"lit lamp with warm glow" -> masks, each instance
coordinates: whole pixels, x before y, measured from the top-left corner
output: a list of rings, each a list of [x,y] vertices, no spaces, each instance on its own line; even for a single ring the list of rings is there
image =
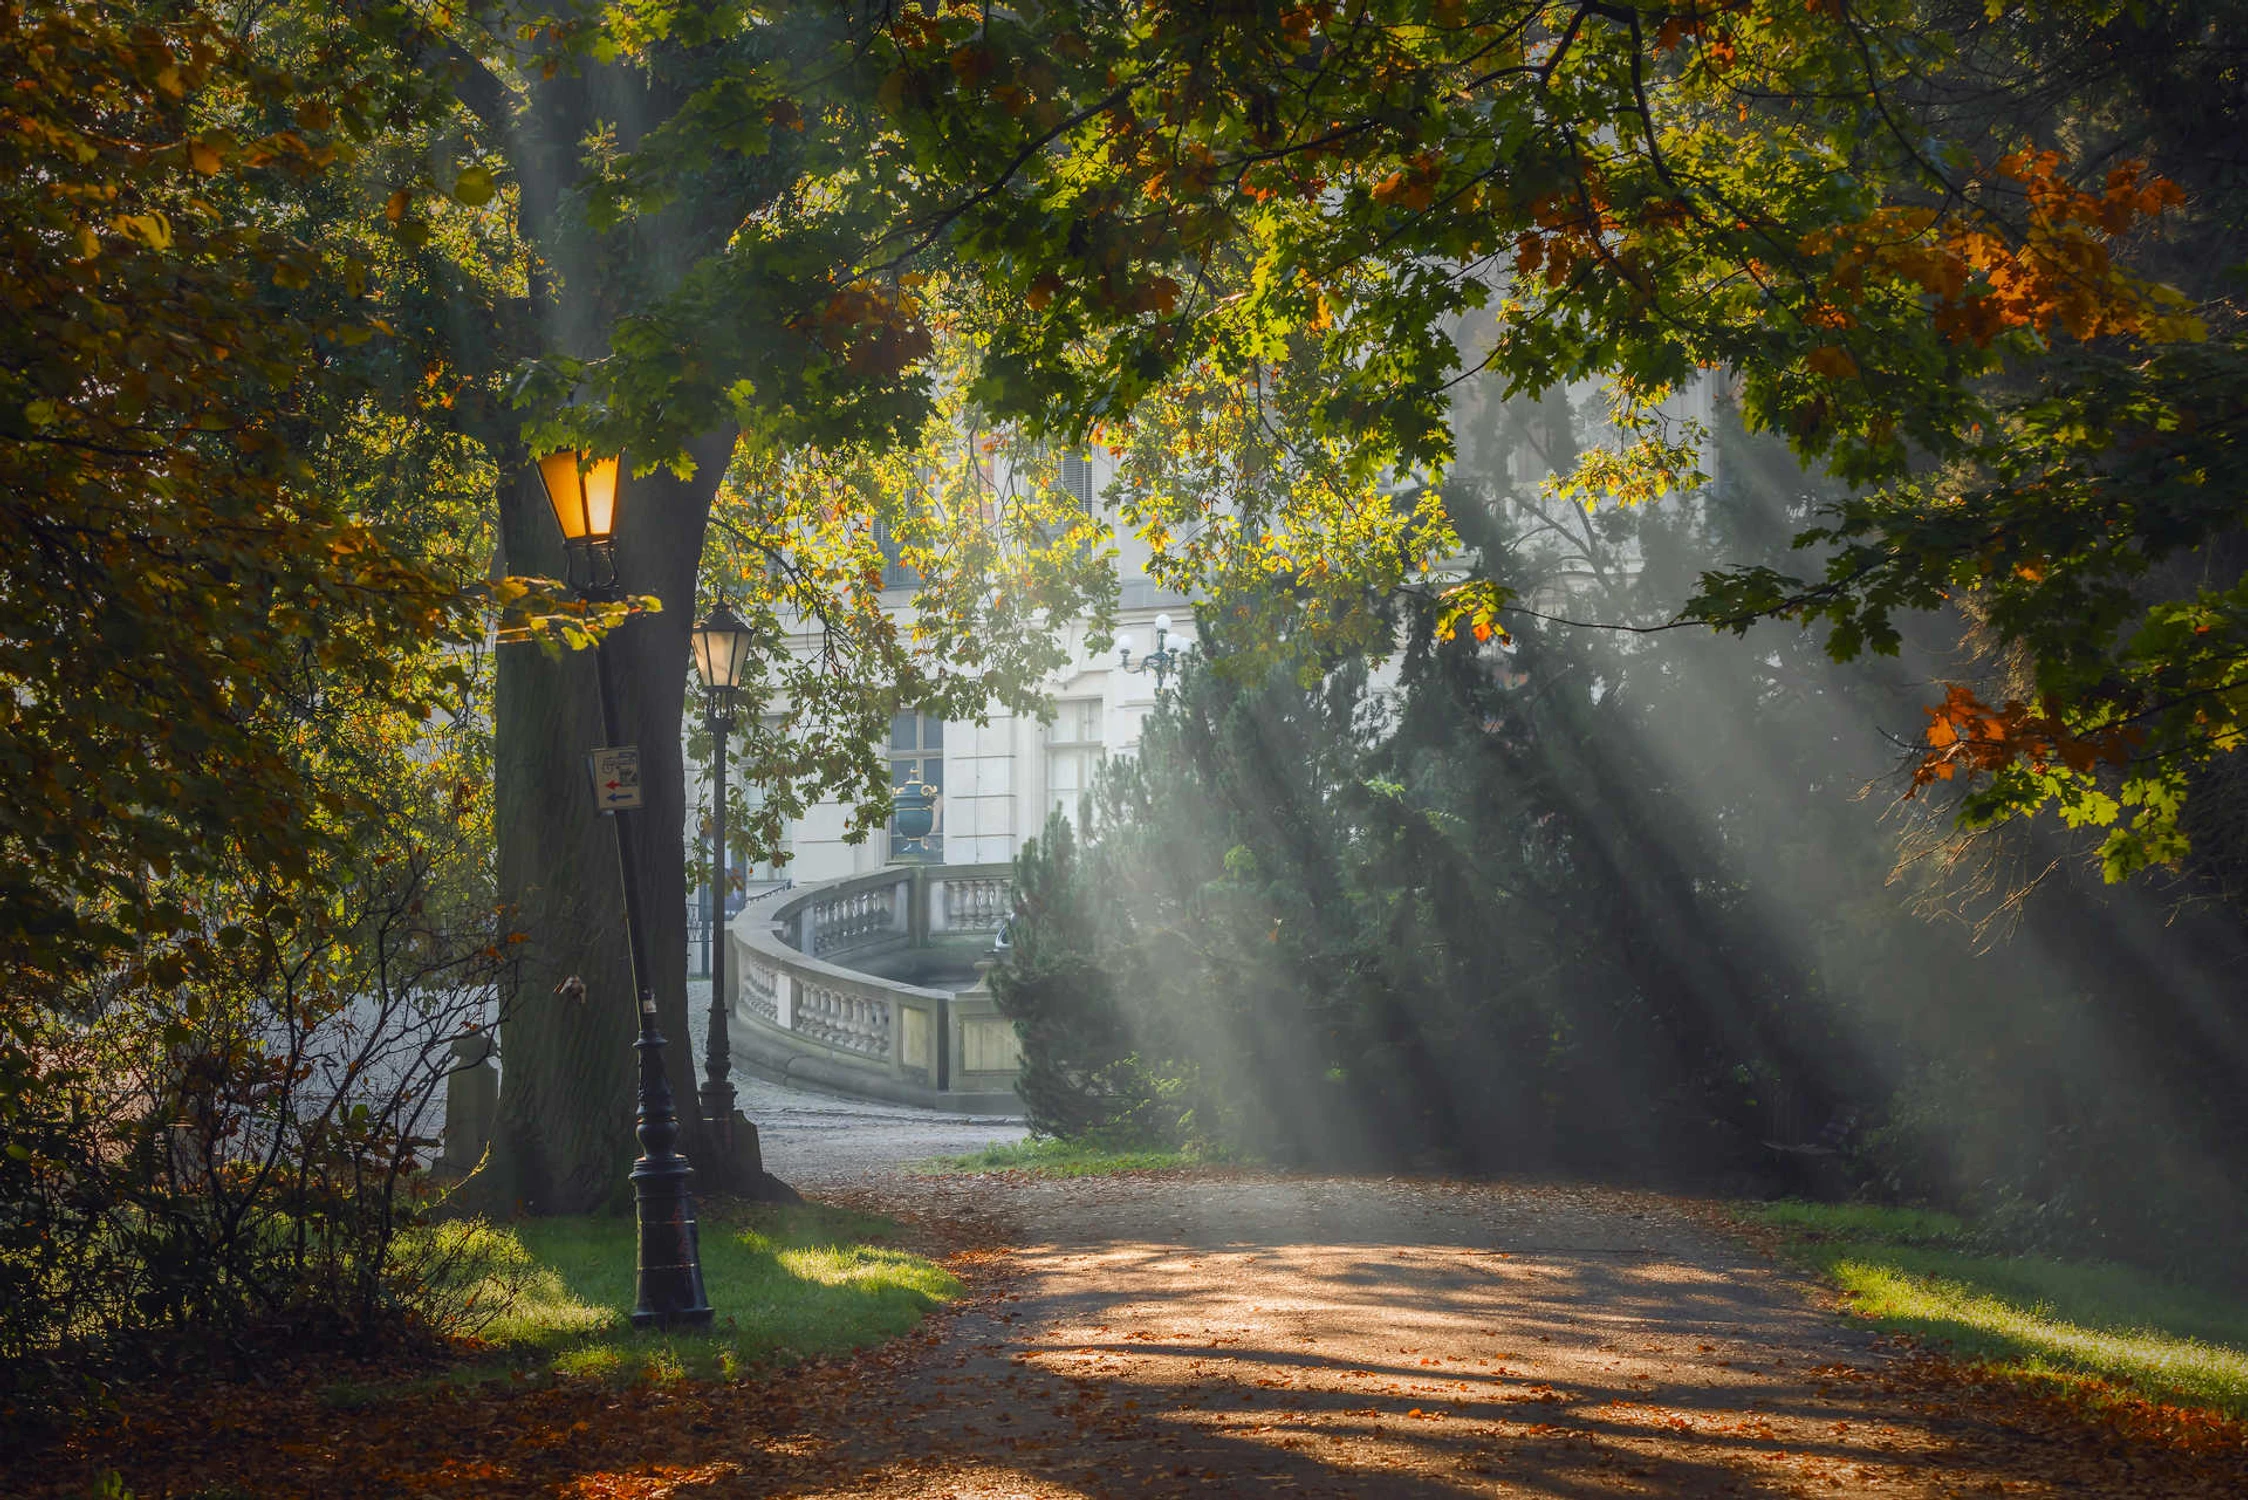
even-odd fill
[[[631,980],[637,1004],[639,1069],[636,1131],[642,1153],[631,1170],[639,1241],[633,1327],[705,1326],[713,1319],[699,1264],[699,1237],[688,1160],[674,1150],[680,1126],[662,1057],[665,1039],[657,1029],[656,1004],[645,954],[640,889],[625,820],[639,804],[637,794],[603,810],[614,818]],[[566,546],[568,583],[583,601],[613,600],[623,596],[613,543],[621,460],[565,450],[539,457],[538,470]],[[594,655],[605,748],[620,749],[615,700],[603,641],[595,642]]]
[[[572,449],[547,454],[538,460],[539,475],[566,545],[567,580],[573,589],[590,600],[614,597],[618,581],[613,540],[621,460],[616,457],[594,458]]]
[[[712,988],[705,1056],[705,1080],[699,1092],[703,1118],[711,1126],[732,1161],[735,1093],[730,1081],[730,1049],[725,982],[725,900],[727,892],[726,775],[729,736],[736,726],[739,686],[755,640],[754,631],[721,603],[691,633],[695,664],[706,693],[706,724],[713,740],[713,780],[710,965]]]

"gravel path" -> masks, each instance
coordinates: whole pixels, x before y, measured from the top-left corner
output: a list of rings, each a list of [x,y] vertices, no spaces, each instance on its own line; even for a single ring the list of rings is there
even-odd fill
[[[812,1191],[849,1185],[871,1177],[886,1177],[907,1164],[937,1156],[967,1154],[988,1145],[1023,1139],[1028,1132],[1019,1118],[966,1116],[833,1096],[781,1085],[738,1071],[733,1078],[741,1111],[757,1126],[765,1168],[800,1190]]]

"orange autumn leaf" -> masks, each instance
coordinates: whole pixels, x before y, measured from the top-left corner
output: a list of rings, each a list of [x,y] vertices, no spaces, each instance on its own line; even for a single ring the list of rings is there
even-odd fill
[[[2076,733],[2052,715],[2011,699],[2001,708],[1992,708],[1965,685],[1948,684],[1944,702],[1923,709],[1929,719],[1908,796],[1938,781],[1952,781],[1963,776],[1992,774],[2019,762],[2040,774],[2056,764],[2076,773],[2087,773],[2102,763],[2121,766],[2144,739],[2144,732],[2132,726],[2111,726],[2084,734]]]
[[[1995,222],[1940,217],[1930,208],[1886,207],[1858,223],[1818,232],[1802,241],[1806,252],[1834,256],[1827,277],[1828,307],[1863,298],[1870,280],[1914,285],[1931,301],[1935,325],[1953,341],[1985,345],[2011,329],[2062,332],[2078,340],[2117,335],[2186,340],[2202,336],[2199,321],[2184,313],[2176,294],[2138,279],[2115,262],[2109,241],[2182,202],[2182,189],[2128,162],[2109,172],[2100,194],[2085,191],[2065,179],[2058,153],[2012,153],[1995,164],[1994,174],[2016,185],[2028,211],[2019,225],[2002,231]]]
[[[1826,345],[1813,348],[1805,357],[1805,365],[1815,372],[1836,379],[1854,378],[1859,372],[1857,363],[1847,351],[1838,346]]]

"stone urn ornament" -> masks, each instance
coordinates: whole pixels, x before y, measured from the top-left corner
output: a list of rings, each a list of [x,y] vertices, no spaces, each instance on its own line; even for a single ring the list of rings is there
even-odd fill
[[[927,852],[926,840],[935,832],[937,788],[929,783],[907,783],[897,789],[894,795],[894,827],[901,851]]]

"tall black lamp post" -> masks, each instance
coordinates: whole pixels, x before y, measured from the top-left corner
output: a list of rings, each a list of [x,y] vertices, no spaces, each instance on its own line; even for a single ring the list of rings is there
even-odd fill
[[[702,1280],[690,1165],[675,1149],[679,1123],[661,1055],[666,1040],[658,1033],[655,1000],[645,955],[639,884],[624,817],[642,806],[637,747],[620,746],[614,697],[605,650],[597,642],[594,655],[605,746],[592,752],[593,792],[603,814],[614,816],[629,960],[639,1016],[637,1134],[642,1153],[632,1170],[638,1230],[637,1296],[631,1322],[637,1328],[703,1325],[713,1318]],[[540,457],[538,470],[565,542],[568,582],[583,601],[613,600],[622,596],[613,542],[621,460],[565,451]]]
[[[755,637],[751,629],[722,603],[695,627],[692,635],[694,660],[706,693],[706,724],[713,742],[713,780],[710,965],[712,989],[704,1063],[705,1080],[699,1091],[702,1116],[730,1157],[735,1091],[730,1081],[730,1051],[725,970],[725,904],[727,892],[726,775],[729,738],[736,725],[739,684]]]
[[[1160,613],[1154,618],[1155,648],[1135,663],[1132,658],[1133,641],[1129,633],[1119,638],[1119,670],[1135,673],[1155,673],[1158,696],[1163,692],[1167,677],[1180,668],[1189,649],[1187,645],[1173,646],[1168,644],[1173,622],[1167,613]]]

